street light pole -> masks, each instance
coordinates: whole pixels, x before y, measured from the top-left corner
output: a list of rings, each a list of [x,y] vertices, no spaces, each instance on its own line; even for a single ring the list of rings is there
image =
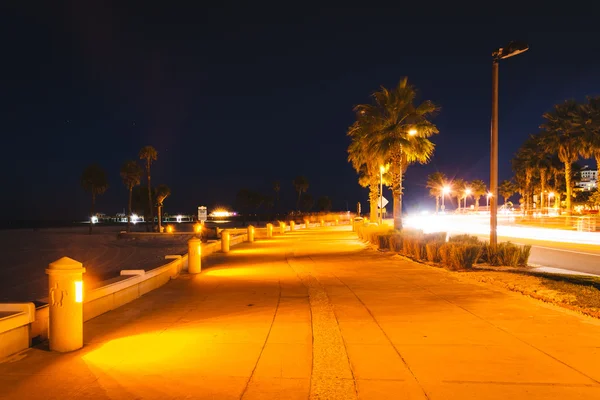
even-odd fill
[[[497,246],[497,225],[498,193],[498,86],[499,60],[507,58],[525,52],[529,48],[527,44],[516,42],[510,42],[506,48],[501,48],[493,52],[492,77],[492,106],[491,129],[490,164],[490,191],[491,195],[490,202],[490,246],[495,250]]]

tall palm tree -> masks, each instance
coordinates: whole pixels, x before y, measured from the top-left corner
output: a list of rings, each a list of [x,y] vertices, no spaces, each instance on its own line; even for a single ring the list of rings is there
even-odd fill
[[[481,180],[474,180],[469,184],[470,189],[475,201],[475,210],[478,211],[479,209],[479,202],[481,197],[487,194],[487,188],[485,182]]]
[[[459,178],[453,180],[452,185],[452,190],[454,194],[457,199],[457,211],[460,212],[461,208],[461,201],[466,195],[467,184],[463,179]]]
[[[95,213],[95,206],[96,196],[104,193],[108,187],[108,183],[105,171],[97,164],[90,164],[82,173],[80,181],[85,192],[91,193],[92,199],[90,214],[89,234],[92,235],[92,225],[93,227],[92,218]]]
[[[439,211],[440,201],[444,193],[444,188],[447,184],[447,177],[441,172],[434,172],[428,176],[426,187],[429,189],[430,196],[435,198],[436,202],[436,215]]]
[[[501,196],[503,196],[504,201],[504,205],[506,205],[509,198],[516,193],[516,186],[513,181],[507,180],[503,180],[499,186],[499,192]]]
[[[157,153],[156,149],[152,146],[147,145],[142,148],[139,153],[139,157],[141,160],[145,160],[145,166],[147,175],[148,191],[148,201],[150,213],[150,225],[153,231],[154,223],[153,208],[152,199],[151,176],[151,166],[152,162],[157,160]]]
[[[132,196],[133,188],[141,183],[142,173],[143,173],[142,169],[139,164],[135,161],[126,161],[122,166],[120,171],[120,175],[129,193],[128,200],[127,230],[127,232],[130,232],[130,227],[132,211]]]
[[[582,113],[585,118],[582,125],[585,135],[585,139],[587,147],[585,157],[594,157],[598,169],[600,169],[600,97],[587,97],[587,103],[582,106]]]
[[[357,121],[367,133],[369,154],[389,165],[387,174],[388,184],[392,191],[393,203],[394,229],[398,230],[402,229],[402,210],[403,176],[409,165],[417,162],[423,164],[428,162],[434,151],[434,145],[428,138],[438,133],[437,127],[428,120],[439,108],[430,101],[425,101],[417,106],[414,105],[416,94],[414,87],[408,84],[407,78],[403,78],[396,87],[390,90],[384,87],[373,94],[373,104],[365,104],[354,107],[359,117]]]
[[[574,100],[568,100],[563,103],[554,106],[553,110],[544,114],[543,116],[546,122],[539,127],[546,131],[543,135],[542,142],[545,150],[550,153],[556,153],[564,166],[564,170],[566,190],[566,213],[571,214],[572,188],[571,184],[572,176],[572,164],[578,160],[580,156],[587,156],[589,147],[581,123],[585,118],[582,107]]]
[[[278,181],[274,181],[273,184],[273,189],[276,194],[276,203],[275,208],[277,213],[279,210],[279,202],[280,186],[280,182]]]
[[[162,232],[162,212],[164,201],[167,197],[171,195],[171,189],[166,185],[162,184],[157,186],[155,190],[156,196],[157,211],[158,233]]]
[[[300,203],[301,195],[307,191],[309,186],[309,183],[307,179],[303,176],[297,176],[294,180],[293,182],[295,189],[298,194],[297,206],[297,210],[300,210]]]

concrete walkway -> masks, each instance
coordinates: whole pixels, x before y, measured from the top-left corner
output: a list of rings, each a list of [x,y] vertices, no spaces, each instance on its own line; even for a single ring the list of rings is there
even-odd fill
[[[443,270],[425,266],[365,248],[346,227],[313,228],[232,248],[231,254],[210,256],[201,275],[182,277],[124,307],[85,323],[85,348],[74,353],[58,354],[34,348],[0,363],[0,399],[410,399],[600,399],[600,322],[495,287],[461,282]]]

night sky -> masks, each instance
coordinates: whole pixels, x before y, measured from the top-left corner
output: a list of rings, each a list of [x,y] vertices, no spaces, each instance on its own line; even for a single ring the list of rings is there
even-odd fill
[[[369,95],[381,85],[392,87],[404,75],[418,88],[421,100],[430,99],[442,108],[435,121],[441,133],[433,138],[437,149],[430,165],[410,167],[406,179],[406,210],[435,205],[424,187],[427,175],[437,170],[461,178],[489,180],[489,137],[491,106],[491,51],[515,39],[529,42],[529,52],[500,62],[500,180],[511,177],[510,158],[525,137],[537,131],[543,113],[562,100],[600,94],[600,45],[597,12],[591,9],[579,9],[584,16],[542,17],[519,10],[520,17],[477,17],[397,9],[262,10],[257,8],[174,8],[163,2],[153,8],[143,1],[126,8],[121,3],[76,1],[48,4],[18,1],[0,14],[1,51],[0,130],[5,142],[1,159],[4,186],[0,210],[0,219],[85,219],[90,201],[78,182],[83,168],[94,161],[102,165],[109,175],[110,189],[98,199],[97,210],[111,215],[122,211],[127,205],[127,193],[118,171],[125,160],[136,160],[140,147],[151,144],[158,150],[158,161],[152,165],[153,183],[170,185],[173,195],[165,201],[166,213],[194,213],[198,205],[232,204],[238,189],[249,188],[272,194],[272,181],[281,180],[281,198],[290,208],[296,203],[292,179],[300,173],[308,178],[312,197],[331,196],[335,210],[354,210],[358,200],[367,208],[367,190],[358,186],[356,173],[347,162],[347,127],[354,121],[353,105],[369,101]]]

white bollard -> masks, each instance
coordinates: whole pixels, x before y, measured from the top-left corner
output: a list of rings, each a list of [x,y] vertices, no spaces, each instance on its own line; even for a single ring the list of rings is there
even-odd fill
[[[308,229],[309,227],[309,219],[307,218],[305,219],[304,220],[305,224],[305,228]]]
[[[80,262],[67,257],[64,257],[50,264],[46,272],[49,276],[49,338],[51,351],[66,352],[77,350],[83,347],[83,281],[82,277],[85,270]]]
[[[197,274],[201,272],[201,240],[195,237],[188,240],[188,273],[193,274]]]
[[[252,243],[255,239],[255,227],[251,225],[249,225],[247,229],[248,242]]]
[[[228,253],[230,250],[230,232],[226,230],[223,230],[221,234],[221,251],[224,253]]]
[[[290,231],[294,231],[295,227],[295,223],[294,221],[290,221],[289,226],[290,224]]]
[[[325,226],[325,223],[323,219],[321,219],[320,222],[320,226],[323,227]]]
[[[285,234],[286,225],[285,222],[280,222],[280,234]]]
[[[273,224],[269,223],[266,225],[267,233],[267,238],[272,238],[273,236]]]

